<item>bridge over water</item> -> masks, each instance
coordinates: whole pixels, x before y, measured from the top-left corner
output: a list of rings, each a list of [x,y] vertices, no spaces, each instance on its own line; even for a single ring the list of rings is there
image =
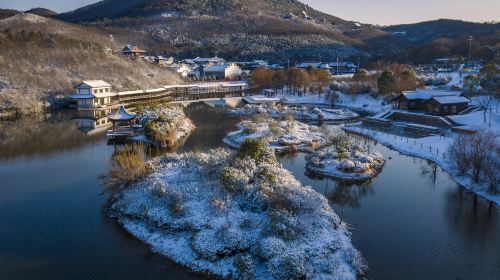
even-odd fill
[[[248,83],[239,81],[240,82],[218,82],[202,83],[178,85],[170,85],[155,89],[128,91],[114,93],[113,92],[109,103],[94,105],[87,107],[76,107],[80,110],[107,110],[116,108],[121,104],[129,105],[136,104],[147,103],[153,101],[171,102],[180,101],[189,101],[203,99],[231,97],[240,97],[245,95],[248,91]],[[96,104],[94,101],[92,104]]]

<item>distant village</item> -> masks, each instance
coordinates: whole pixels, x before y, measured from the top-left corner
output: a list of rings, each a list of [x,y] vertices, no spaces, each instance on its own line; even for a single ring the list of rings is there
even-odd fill
[[[153,55],[148,55],[146,50],[142,49],[136,45],[127,45],[121,50],[121,54],[128,56],[133,56],[169,69],[183,77],[191,81],[204,81],[223,80],[234,81],[247,79],[250,75],[251,71],[259,68],[274,69],[283,69],[284,66],[277,64],[272,64],[265,60],[257,59],[249,61],[228,61],[225,59],[217,56],[204,58],[200,57],[184,59],[177,59],[171,56]],[[313,62],[307,61],[296,64],[295,67],[303,69],[312,68],[327,70],[333,75],[352,74],[360,67],[351,62],[338,60],[334,62]]]

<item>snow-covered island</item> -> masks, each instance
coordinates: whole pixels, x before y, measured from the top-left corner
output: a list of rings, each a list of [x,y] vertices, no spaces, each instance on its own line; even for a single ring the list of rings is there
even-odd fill
[[[310,125],[299,122],[290,117],[285,120],[276,120],[263,116],[256,116],[251,120],[243,121],[237,125],[237,130],[229,133],[224,139],[224,143],[233,148],[239,148],[246,139],[251,139],[264,138],[269,147],[273,149],[278,153],[283,153],[299,151],[308,152],[315,150],[321,147],[325,144],[325,138],[323,134],[317,126]]]
[[[138,111],[138,123],[144,127],[144,135],[135,138],[135,140],[144,141],[163,147],[171,147],[175,145],[195,130],[197,128],[194,124],[185,114],[182,107],[165,105],[166,106],[154,107],[150,107],[144,110]]]
[[[385,163],[383,156],[378,152],[374,150],[365,148],[357,144],[353,144],[347,147],[339,149],[331,146],[319,150],[307,156],[307,163],[306,167],[308,171],[317,174],[349,181],[358,181],[370,179],[377,175],[382,169]]]
[[[358,119],[360,116],[356,113],[346,109],[320,109],[315,107],[305,106],[290,106],[278,104],[261,104],[257,105],[253,104],[248,104],[239,108],[229,110],[228,113],[232,115],[241,116],[245,116],[259,114],[266,114],[274,118],[284,118],[289,115],[292,115],[295,119],[303,121],[345,121]]]
[[[262,140],[248,139],[238,152],[219,149],[204,153],[193,153],[166,155],[149,163],[153,170],[145,179],[124,189],[113,197],[110,213],[130,233],[151,246],[153,250],[195,271],[233,279],[359,279],[365,267],[359,252],[352,246],[349,232],[330,206],[327,199],[310,188],[302,185],[278,163],[273,153]]]

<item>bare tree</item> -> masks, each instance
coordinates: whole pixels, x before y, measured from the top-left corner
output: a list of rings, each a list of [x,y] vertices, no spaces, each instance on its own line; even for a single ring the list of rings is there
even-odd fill
[[[500,145],[496,145],[496,148],[486,157],[485,161],[484,176],[487,181],[489,185],[489,191],[495,195],[498,191],[498,187],[500,184]]]
[[[470,166],[470,163],[468,159],[469,155],[469,150],[468,150],[470,139],[470,135],[460,134],[451,146],[450,149],[451,158],[452,162],[454,162],[458,169],[459,175],[465,175]]]
[[[456,165],[460,174],[464,175],[470,170],[474,181],[479,182],[482,173],[489,177],[498,175],[490,172],[489,168],[493,168],[493,171],[498,172],[499,169],[497,157],[498,153],[494,153],[499,149],[499,144],[496,135],[490,131],[483,131],[485,130],[469,135],[461,135],[455,140],[450,149],[451,157],[453,161]]]

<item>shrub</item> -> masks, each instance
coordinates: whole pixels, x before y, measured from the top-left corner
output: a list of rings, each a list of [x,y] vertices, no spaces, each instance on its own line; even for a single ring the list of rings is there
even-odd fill
[[[221,212],[225,210],[229,207],[230,201],[227,199],[216,197],[211,199],[211,204],[217,212]]]
[[[265,113],[260,113],[258,114],[252,115],[251,119],[253,123],[259,123],[264,122],[269,119],[269,115]]]
[[[238,255],[234,260],[233,264],[234,266],[237,270],[237,278],[240,279],[253,279],[254,275],[253,271],[254,267],[253,261],[251,256],[247,254],[242,254],[244,255]]]
[[[145,134],[149,137],[153,137],[154,128],[155,124],[153,121],[149,120],[144,124],[144,130]]]
[[[293,126],[295,121],[294,115],[292,113],[288,113],[285,117],[285,121],[287,122],[288,126]]]
[[[268,124],[270,132],[278,137],[282,136],[282,130],[278,125],[278,123],[274,120],[270,120]]]
[[[276,159],[273,151],[268,148],[263,138],[255,139],[247,138],[241,145],[237,155],[239,158],[243,158],[248,157],[254,160],[257,164],[264,163],[275,163]]]
[[[349,153],[344,151],[340,152],[338,152],[337,154],[337,158],[340,162],[341,161],[345,160],[349,158]]]
[[[147,171],[146,164],[146,158],[144,150],[144,146],[141,144],[134,144],[130,146],[126,145],[122,150],[118,150],[113,154],[111,164],[111,174],[113,178],[117,179],[122,182],[132,182],[137,180],[141,178],[146,175]]]
[[[273,277],[279,280],[303,280],[307,279],[304,264],[304,259],[292,253],[293,254],[286,254],[272,262],[271,261],[270,270]]]
[[[271,210],[269,214],[270,220],[269,230],[278,237],[284,240],[294,240],[300,233],[302,227],[296,216],[293,215],[290,211],[278,209],[274,209],[276,210]]]
[[[233,167],[225,167],[222,171],[219,177],[220,182],[223,187],[227,190],[233,192],[242,190],[246,185],[248,182],[249,178],[247,174],[246,174],[242,171]]]
[[[243,133],[247,134],[251,134],[256,132],[257,130],[257,125],[254,123],[246,123],[245,126],[244,130],[243,128]]]
[[[336,151],[340,153],[347,149],[351,146],[351,142],[349,136],[344,132],[340,130],[336,130],[328,135],[328,142],[335,147]]]
[[[168,208],[171,214],[176,216],[180,216],[184,215],[185,211],[185,205],[184,200],[181,194],[177,192],[171,192],[170,194],[169,192]]]

